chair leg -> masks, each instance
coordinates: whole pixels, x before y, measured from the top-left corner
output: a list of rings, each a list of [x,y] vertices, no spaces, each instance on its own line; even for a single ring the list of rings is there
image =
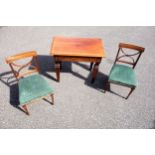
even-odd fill
[[[28,110],[27,105],[24,105],[22,106],[27,115],[31,115],[30,114]]]
[[[134,91],[135,87],[132,87],[128,95],[125,99],[128,99],[132,92]]]
[[[54,104],[54,94],[51,94],[52,104],[53,106]]]

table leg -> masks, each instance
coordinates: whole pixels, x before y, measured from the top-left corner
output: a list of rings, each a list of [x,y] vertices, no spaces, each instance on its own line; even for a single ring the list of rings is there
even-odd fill
[[[55,68],[57,80],[59,83],[60,79],[60,62],[55,62]]]
[[[93,69],[92,75],[92,79],[91,83],[94,83],[95,80],[97,75],[100,62],[96,62]]]
[[[60,70],[62,70],[62,62],[60,62]]]
[[[92,70],[93,64],[95,63],[91,62],[90,65],[89,71],[90,70]]]

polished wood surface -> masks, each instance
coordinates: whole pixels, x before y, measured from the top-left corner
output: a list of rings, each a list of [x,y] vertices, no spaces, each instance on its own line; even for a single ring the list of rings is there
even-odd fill
[[[23,77],[27,75],[29,75],[33,73],[41,71],[40,70],[39,65],[37,59],[37,52],[35,51],[31,51],[27,52],[23,52],[19,54],[14,55],[6,58],[6,61],[9,65],[13,73],[17,80],[18,80]],[[15,62],[22,59],[26,59],[24,58],[32,58],[29,62],[23,65],[19,64],[18,64]],[[29,70],[26,71],[21,73],[21,71],[25,68],[30,66],[33,66],[33,69]],[[32,65],[33,63],[34,60],[35,65]]]
[[[23,52],[19,54],[14,55],[6,58],[6,62],[9,63],[13,63],[11,62],[15,61],[25,58],[37,56],[37,53],[34,51],[31,51],[27,52]]]
[[[94,82],[95,81],[99,66],[100,63],[103,57],[106,57],[106,54],[103,47],[102,40],[97,38],[71,38],[59,37],[55,37],[53,40],[50,53],[54,58],[55,62],[55,68],[57,79],[57,81],[60,81],[60,73],[61,63],[62,61],[79,62],[89,62],[91,63],[90,68],[91,70],[93,67],[92,74],[92,82]]]
[[[135,45],[131,44],[121,43],[119,44],[119,48],[126,48],[130,49],[137,50],[140,52],[144,52],[145,48]]]
[[[101,60],[101,58],[97,57],[85,57],[71,56],[54,56],[55,61],[59,61],[72,62],[100,62]]]
[[[72,56],[91,57],[105,57],[106,55],[103,46],[102,40],[97,38],[71,38],[59,37],[55,37],[53,40],[51,51],[51,55],[53,56],[57,55],[66,56]]]

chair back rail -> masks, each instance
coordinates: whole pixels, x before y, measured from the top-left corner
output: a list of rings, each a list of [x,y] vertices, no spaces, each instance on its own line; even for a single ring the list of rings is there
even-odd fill
[[[135,45],[131,44],[121,43],[120,42],[118,50],[114,64],[118,62],[127,64],[132,65],[133,70],[134,69],[142,53],[144,52],[145,48]],[[135,51],[135,53],[127,54],[125,51],[125,49],[130,49]],[[130,61],[125,60],[125,58],[128,58]]]
[[[11,56],[7,58],[6,57],[6,61],[9,65],[13,73],[17,80],[18,80],[23,77],[30,74],[37,72],[41,71],[40,70],[37,58],[37,52],[33,51],[29,51],[31,52],[25,52],[15,55]],[[32,58],[29,62],[23,65],[22,65],[15,63],[17,61],[22,59],[26,59],[27,58]],[[21,73],[19,72],[22,70],[26,67],[29,67],[30,66],[34,68],[25,72]],[[32,62],[34,61],[35,66],[31,64],[33,64]]]

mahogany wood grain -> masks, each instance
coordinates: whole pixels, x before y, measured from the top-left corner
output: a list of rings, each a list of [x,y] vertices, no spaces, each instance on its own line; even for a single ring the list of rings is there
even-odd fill
[[[135,45],[131,44],[121,43],[119,44],[119,48],[126,48],[130,49],[137,50],[140,52],[144,52],[145,48]]]
[[[133,70],[134,69],[142,53],[144,52],[145,48],[135,45],[132,44],[120,43],[118,49],[117,55],[116,56],[115,63],[119,62],[127,64],[132,65]],[[123,50],[126,49],[134,50],[134,54],[132,53],[128,53],[128,54]],[[130,58],[131,62],[123,59],[124,58],[126,57]]]
[[[28,51],[30,52],[25,52],[11,56],[6,58],[6,62],[9,63],[13,63],[11,62],[15,61],[25,58],[37,56],[37,53],[34,51]]]
[[[55,37],[52,44],[51,55],[56,56],[54,55],[67,56],[77,56],[88,57],[86,56],[93,57],[106,57],[105,52],[103,48],[102,40],[97,38],[71,38],[59,37]]]
[[[70,56],[54,56],[55,61],[59,61],[74,62],[100,62],[101,60],[101,58],[95,57],[84,57]]]
[[[41,71],[40,70],[39,65],[37,59],[37,52],[33,51],[28,51],[30,52],[25,52],[11,56],[6,58],[6,61],[9,65],[12,70],[13,73],[17,80],[18,80],[23,77],[27,75],[29,75],[33,73]],[[22,59],[26,59],[24,58],[32,58],[29,62],[23,65],[16,64],[15,62]],[[25,71],[26,72],[21,73],[20,71],[24,68],[32,65],[32,61],[34,60],[35,64],[35,66],[33,66],[33,69]],[[17,69],[18,67],[18,71]]]
[[[59,37],[55,37],[53,40],[50,53],[54,58],[55,62],[55,69],[58,82],[60,79],[60,65],[62,61],[77,62],[90,62],[91,64],[91,65],[90,69],[93,65],[95,63],[93,71],[93,80],[91,81],[94,81],[96,77],[98,71],[98,67],[102,59],[106,57],[106,54],[104,50],[103,44],[101,39],[97,38],[73,38]]]

